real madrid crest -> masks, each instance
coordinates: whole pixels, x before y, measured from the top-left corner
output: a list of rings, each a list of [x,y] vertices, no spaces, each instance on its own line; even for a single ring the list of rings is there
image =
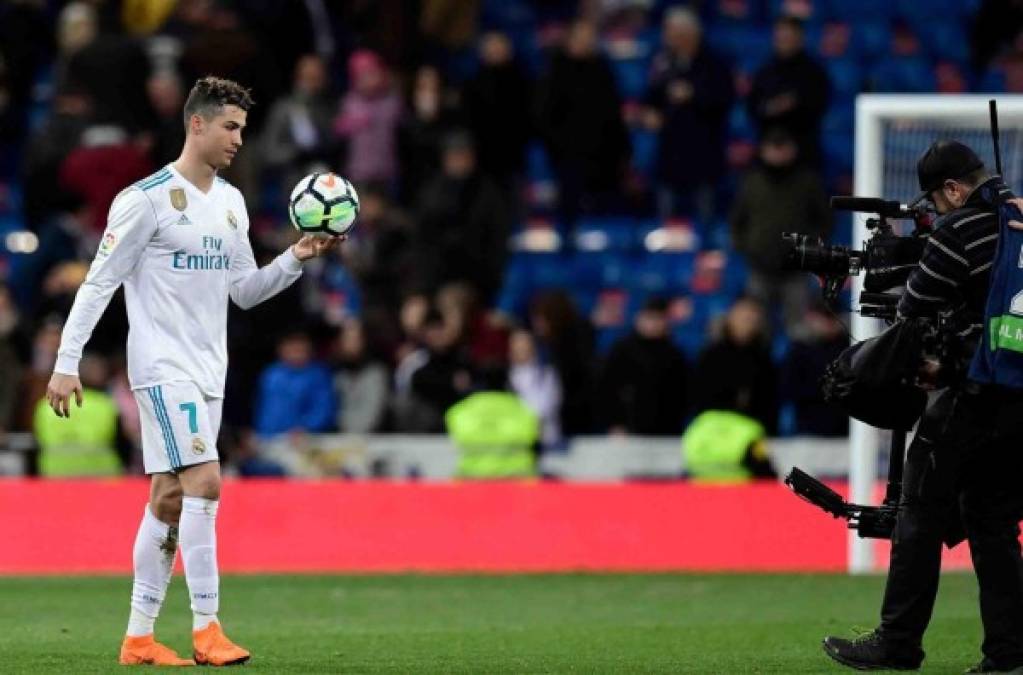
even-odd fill
[[[237,219],[230,209],[227,212],[227,221],[229,226],[233,229],[237,229],[238,225]]]
[[[187,198],[183,188],[172,188],[169,193],[171,203],[174,208],[180,211],[184,211],[187,206]]]
[[[203,454],[206,450],[206,446],[201,438],[197,436],[193,438],[192,445],[192,450],[194,454],[199,455]]]

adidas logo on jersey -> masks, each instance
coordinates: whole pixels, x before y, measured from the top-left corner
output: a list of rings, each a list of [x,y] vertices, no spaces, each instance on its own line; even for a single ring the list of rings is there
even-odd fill
[[[189,220],[186,215],[182,214],[178,220],[177,223],[179,225],[187,225],[191,224],[190,218]]]

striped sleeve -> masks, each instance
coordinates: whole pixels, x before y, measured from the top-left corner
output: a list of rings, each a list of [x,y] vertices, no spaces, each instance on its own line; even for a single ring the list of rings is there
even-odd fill
[[[978,276],[990,270],[997,241],[997,217],[994,212],[985,210],[977,213],[966,214],[937,227],[926,245],[919,265],[910,275],[898,309],[899,315],[907,317],[926,317],[960,304],[968,288],[972,288]]]

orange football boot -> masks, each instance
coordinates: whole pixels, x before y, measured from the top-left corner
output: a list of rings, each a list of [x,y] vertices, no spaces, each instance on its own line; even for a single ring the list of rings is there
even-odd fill
[[[232,642],[223,632],[218,622],[212,621],[206,628],[193,632],[194,655],[196,663],[203,665],[221,666],[241,664],[246,662],[250,657],[250,653]]]
[[[197,665],[194,660],[179,657],[172,649],[160,643],[155,641],[153,634],[142,636],[125,636],[120,652],[119,661],[121,665],[189,666]]]

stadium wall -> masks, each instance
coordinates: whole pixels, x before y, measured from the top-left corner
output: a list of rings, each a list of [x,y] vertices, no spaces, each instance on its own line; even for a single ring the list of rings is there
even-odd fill
[[[778,483],[735,486],[705,486],[679,482],[661,483],[571,484],[540,482],[449,483],[250,480],[225,482],[218,526],[222,572],[431,572],[702,571],[840,571],[846,569],[846,534],[842,525],[797,499]],[[131,547],[149,484],[142,479],[52,481],[4,478],[0,483],[0,574],[131,573]]]

